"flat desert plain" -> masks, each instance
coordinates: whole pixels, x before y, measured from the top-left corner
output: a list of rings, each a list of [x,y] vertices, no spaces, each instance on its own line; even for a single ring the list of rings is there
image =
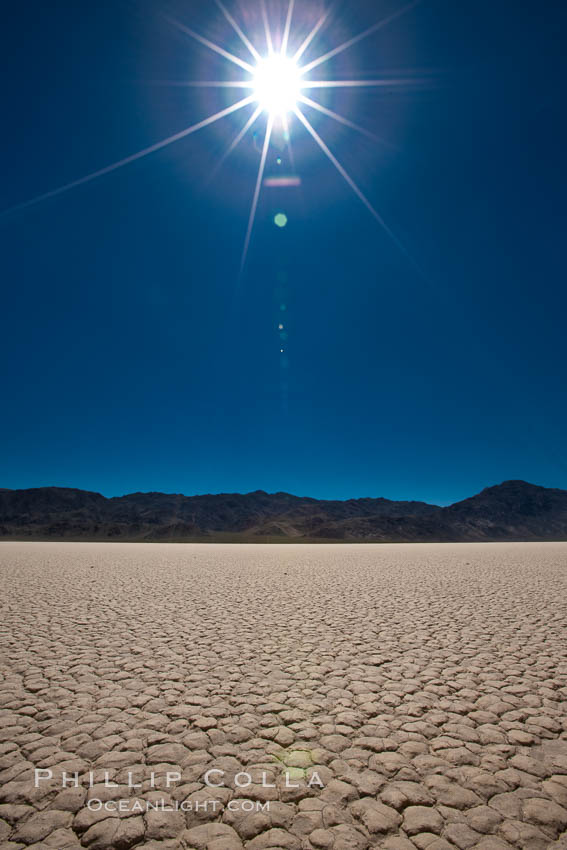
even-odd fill
[[[538,849],[567,847],[567,544],[281,545],[64,544],[1,543],[2,655],[0,849],[131,848],[218,850],[360,850]]]

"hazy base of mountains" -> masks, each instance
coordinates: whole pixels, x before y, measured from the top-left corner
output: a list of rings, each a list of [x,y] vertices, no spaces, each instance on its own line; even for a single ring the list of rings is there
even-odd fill
[[[508,481],[447,507],[440,507],[416,501],[391,501],[380,497],[331,501],[260,491],[244,494],[227,494],[191,496],[150,493],[137,493],[108,499],[97,493],[69,488],[49,487],[21,490],[0,489],[0,539],[24,540],[147,541],[304,542],[309,541],[406,542],[525,541],[567,540],[567,491],[541,487],[521,481]]]

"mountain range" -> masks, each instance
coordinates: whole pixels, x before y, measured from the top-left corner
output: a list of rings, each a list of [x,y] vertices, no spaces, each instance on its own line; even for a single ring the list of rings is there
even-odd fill
[[[17,490],[0,488],[0,539],[25,540],[58,540],[282,542],[327,541],[388,542],[513,541],[567,540],[567,491],[541,487],[522,481],[507,481],[445,508],[417,501],[392,501],[382,498],[364,498],[335,501],[296,496],[281,492],[270,494],[260,490],[245,494],[225,494],[190,496],[150,492],[107,498],[98,493],[69,488],[51,487]]]

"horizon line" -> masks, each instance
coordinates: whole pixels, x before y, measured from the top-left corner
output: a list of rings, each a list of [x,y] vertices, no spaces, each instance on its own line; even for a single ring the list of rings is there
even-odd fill
[[[51,484],[32,487],[13,488],[0,487],[0,492],[23,492],[35,490],[68,490],[94,494],[108,500],[126,498],[130,496],[143,495],[177,496],[187,499],[226,496],[248,496],[261,493],[270,496],[288,496],[295,499],[307,499],[317,502],[330,502],[373,501],[380,500],[399,503],[419,503],[433,507],[446,508],[472,497],[466,496],[462,499],[442,504],[426,501],[422,499],[410,498],[397,499],[384,496],[358,496],[343,498],[322,498],[306,495],[300,495],[283,490],[269,491],[260,488],[244,492],[236,491],[204,492],[194,493],[190,495],[180,492],[167,492],[159,490],[136,490],[115,495],[108,496],[97,490],[91,490],[80,487],[73,487]],[[526,485],[548,490],[561,490],[562,488],[548,487],[530,482],[523,479],[506,479],[500,483],[488,485],[477,491],[473,495],[478,495],[486,490],[491,489],[513,483]]]

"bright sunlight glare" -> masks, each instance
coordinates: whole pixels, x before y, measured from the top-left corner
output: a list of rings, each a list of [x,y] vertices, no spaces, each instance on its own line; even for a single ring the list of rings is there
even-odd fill
[[[59,187],[1,212],[2,216],[52,198],[112,172],[164,148],[251,105],[253,110],[220,160],[219,166],[235,149],[262,114],[266,112],[267,120],[241,261],[241,272],[244,267],[250,242],[274,128],[281,123],[287,139],[290,156],[293,160],[289,128],[292,121],[304,128],[360,200],[398,246],[411,259],[407,251],[391,231],[304,113],[303,108],[316,111],[375,140],[373,134],[349,119],[306,95],[306,91],[316,92],[321,89],[360,88],[406,85],[411,79],[388,77],[373,79],[311,79],[309,73],[416,7],[423,0],[411,0],[360,33],[305,64],[300,64],[301,58],[308,48],[316,44],[316,36],[328,20],[328,13],[323,13],[298,48],[292,23],[296,0],[289,0],[284,31],[278,52],[274,52],[274,42],[265,2],[262,0],[265,34],[269,54],[262,56],[221,0],[214,0],[252,58],[247,61],[176,20],[167,18],[177,29],[250,75],[245,79],[173,81],[171,85],[249,90],[249,94],[217,112],[147,147]],[[300,179],[292,175],[285,185],[300,185]],[[274,223],[284,226],[286,217],[281,213]],[[295,52],[288,55],[288,49],[292,44]]]
[[[281,117],[294,110],[301,95],[301,75],[298,66],[291,58],[281,54],[274,54],[260,60],[254,70],[253,85],[254,96],[263,110],[273,117]]]

